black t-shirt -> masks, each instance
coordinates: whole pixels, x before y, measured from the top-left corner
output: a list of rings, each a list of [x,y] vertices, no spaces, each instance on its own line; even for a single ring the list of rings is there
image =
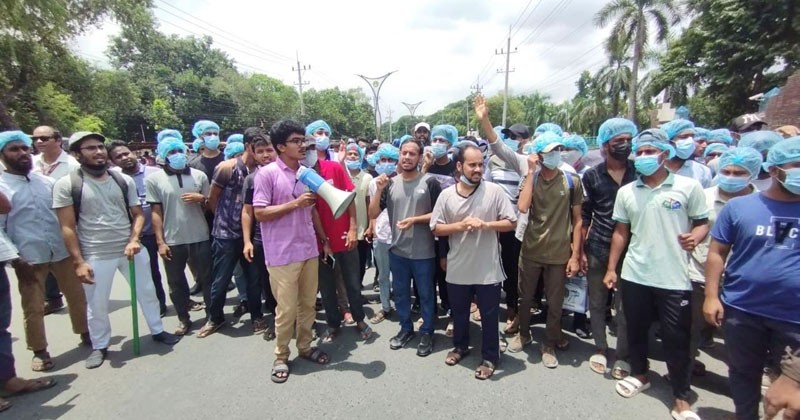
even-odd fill
[[[254,189],[254,178],[258,171],[252,171],[245,179],[242,190],[242,202],[246,205],[251,205],[251,207],[253,203]],[[252,228],[253,236],[252,241],[256,243],[261,243],[262,241],[259,223],[254,218]]]
[[[216,157],[210,158],[205,157],[201,154],[196,155],[188,164],[190,167],[204,172],[208,178],[210,182],[213,178],[214,172],[218,164],[224,161],[224,155],[220,152]]]

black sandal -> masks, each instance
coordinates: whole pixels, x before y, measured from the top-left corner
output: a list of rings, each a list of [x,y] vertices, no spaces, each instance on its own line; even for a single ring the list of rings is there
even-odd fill
[[[308,352],[299,355],[302,358],[311,361],[318,364],[323,365],[329,363],[330,359],[328,354],[327,354],[317,347],[312,347]]]

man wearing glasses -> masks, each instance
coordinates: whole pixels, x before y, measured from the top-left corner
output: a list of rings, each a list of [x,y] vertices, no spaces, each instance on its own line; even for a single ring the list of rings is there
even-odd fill
[[[50,178],[55,181],[68,174],[73,170],[79,167],[77,160],[62,149],[62,137],[59,131],[49,126],[39,126],[34,129],[32,138],[34,146],[39,153],[33,157],[33,172],[41,174]],[[52,313],[64,307],[62,295],[55,278],[49,274],[45,283],[45,315]]]
[[[144,223],[144,217],[134,180],[123,173],[113,173],[108,170],[108,154],[104,143],[105,137],[97,133],[77,132],[70,139],[70,150],[78,159],[81,165],[79,171],[83,183],[80,189],[80,206],[73,196],[72,176],[66,176],[55,183],[53,190],[53,205],[58,217],[67,250],[73,260],[77,277],[82,282],[88,307],[89,332],[94,350],[86,360],[86,369],[98,368],[106,357],[111,335],[111,326],[109,316],[109,300],[115,272],[120,272],[129,281],[129,260],[135,264],[137,297],[154,341],[170,345],[175,344],[181,339],[163,330],[158,301],[151,275],[148,253],[142,253],[139,239]],[[125,189],[117,182],[117,177],[124,181]]]
[[[316,315],[315,300],[318,288],[318,239],[325,244],[324,250],[327,255],[330,251],[315,205],[316,195],[305,191],[304,185],[297,180],[296,174],[302,162],[307,164],[308,156],[317,157],[316,142],[311,139],[306,139],[304,126],[291,120],[282,120],[272,126],[269,135],[278,154],[278,159],[258,171],[254,181],[253,205],[256,219],[260,224],[263,242],[271,245],[263,247],[270,279],[270,286],[277,301],[275,325],[276,335],[275,361],[271,373],[271,380],[276,383],[285,383],[289,375],[288,359],[290,355],[289,342],[296,333],[296,344],[300,357],[319,364],[327,364],[330,359],[327,354],[312,345],[312,326]]]

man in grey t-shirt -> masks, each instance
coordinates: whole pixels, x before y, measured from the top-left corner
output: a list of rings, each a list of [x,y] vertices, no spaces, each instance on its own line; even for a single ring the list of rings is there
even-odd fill
[[[391,179],[385,174],[376,177],[376,198],[370,202],[369,211],[370,218],[376,218],[383,209],[387,209],[392,231],[392,243],[389,253],[396,307],[401,327],[400,332],[390,340],[390,349],[398,349],[404,347],[414,336],[411,314],[411,277],[415,278],[424,325],[420,328],[422,336],[416,355],[423,357],[432,353],[435,312],[435,290],[433,280],[435,261],[434,240],[433,235],[427,225],[430,221],[431,212],[441,190],[439,182],[426,174],[421,174],[418,169],[423,147],[419,140],[408,140],[400,148],[400,164],[397,169],[398,175]]]
[[[144,222],[144,218],[134,181],[126,175],[119,173],[112,174],[108,170],[108,156],[103,135],[87,132],[77,132],[69,140],[70,152],[76,157],[81,165],[75,174],[80,175],[80,208],[76,209],[72,193],[73,187],[73,175],[65,176],[56,182],[53,192],[53,206],[56,210],[67,250],[75,262],[77,275],[83,284],[88,308],[89,331],[94,350],[86,361],[86,367],[90,369],[99,367],[105,359],[111,335],[108,307],[113,278],[117,270],[129,280],[128,260],[134,262],[136,273],[136,289],[138,299],[154,341],[170,345],[177,343],[180,338],[163,331],[158,302],[151,276],[147,252],[141,253],[139,238]],[[117,177],[125,181],[127,196],[122,195],[124,190],[117,181]]]
[[[454,327],[453,341],[454,349],[447,354],[445,363],[453,366],[469,353],[469,311],[473,296],[477,296],[478,305],[481,315],[482,340],[481,351],[483,360],[475,373],[476,379],[485,380],[492,376],[500,357],[499,344],[498,314],[500,301],[500,285],[506,277],[501,265],[498,233],[513,231],[517,217],[509,199],[499,185],[481,181],[483,174],[483,159],[481,150],[475,145],[465,143],[458,147],[454,155],[457,171],[461,174],[457,184],[446,189],[439,196],[431,216],[430,227],[436,236],[448,237],[450,247],[447,257],[447,284]]]
[[[187,262],[196,277],[195,281],[201,285],[206,308],[210,308],[210,291],[212,255],[208,226],[205,222],[204,206],[209,193],[209,182],[207,176],[201,171],[187,166],[186,147],[179,138],[166,138],[158,146],[157,154],[165,163],[163,169],[145,179],[146,201],[152,205],[153,229],[158,247],[158,252],[163,260],[170,292],[170,298],[178,315],[179,325],[174,334],[184,336],[192,328],[189,313],[191,305],[189,288],[185,273]]]

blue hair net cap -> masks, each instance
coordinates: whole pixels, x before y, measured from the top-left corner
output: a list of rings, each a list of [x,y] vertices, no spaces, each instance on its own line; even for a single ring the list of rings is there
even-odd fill
[[[571,134],[563,139],[563,143],[566,148],[575,149],[581,152],[582,156],[586,156],[588,152],[588,147],[586,142],[584,138],[579,135]]]
[[[624,134],[630,134],[632,137],[638,135],[638,128],[633,121],[623,118],[612,118],[607,120],[599,127],[597,139],[599,146],[606,143],[615,137]]]
[[[773,131],[762,130],[760,131],[755,131],[746,133],[742,135],[738,144],[739,147],[751,147],[762,153],[766,152],[772,148],[775,144],[784,140],[782,136]]]
[[[230,142],[225,146],[223,153],[225,159],[229,159],[236,155],[245,151],[244,143],[239,142]]]
[[[800,136],[795,136],[777,143],[769,150],[766,161],[763,165],[763,169],[767,170],[772,166],[779,166],[787,163],[800,162]]]
[[[694,140],[696,141],[699,139],[703,139],[708,140],[708,139],[710,135],[710,130],[700,127],[695,127],[694,130]]]
[[[500,125],[493,127],[493,130],[496,134],[499,139],[502,140],[506,140],[507,138],[507,136],[501,131],[505,128],[502,126],[498,126]]]
[[[157,143],[161,143],[165,138],[175,138],[181,141],[183,141],[183,139],[182,135],[179,131],[172,129],[165,129],[160,131],[157,135]]]
[[[539,135],[545,132],[551,132],[559,136],[563,136],[563,128],[558,125],[553,123],[544,123],[536,127],[534,131],[534,136]]]
[[[635,152],[639,148],[643,146],[651,146],[663,151],[667,151],[670,159],[675,157],[676,152],[674,147],[669,142],[666,132],[662,129],[653,128],[655,129],[648,129],[643,131],[633,138],[633,151]]]
[[[552,131],[543,132],[533,141],[532,152],[539,153],[545,150],[549,145],[553,144],[564,145],[563,138],[559,135]]]
[[[414,138],[413,136],[406,134],[408,135],[403,135],[403,136],[399,138],[399,144],[401,145],[406,141]]]
[[[729,148],[726,144],[722,143],[713,143],[708,145],[704,151],[703,157],[707,157],[712,153],[723,153],[729,149]]]
[[[162,140],[158,145],[156,150],[158,157],[165,160],[169,153],[174,150],[179,150],[185,153],[187,149],[184,143],[180,140],[176,138],[167,137]]]
[[[361,148],[355,143],[348,143],[345,148],[346,153],[347,152],[352,151],[354,150],[358,152],[359,156],[359,160],[363,160],[363,152]]]
[[[231,134],[227,139],[227,143],[243,143],[244,139],[244,138],[243,134]]]
[[[676,119],[666,123],[661,126],[661,128],[666,134],[668,140],[671,140],[680,133],[687,130],[693,130],[695,127],[694,123],[688,120],[684,119]]]
[[[321,120],[317,120],[309,124],[306,128],[306,135],[311,135],[315,132],[321,128],[325,129],[330,137],[332,133],[331,127],[325,121]]]
[[[377,163],[381,158],[385,158],[390,159],[395,161],[399,161],[399,149],[391,144],[385,143],[380,145],[374,156],[376,156],[375,159]]]
[[[430,139],[437,138],[435,137],[443,138],[448,141],[451,146],[455,144],[458,140],[458,131],[454,126],[450,125],[437,125],[431,128]]]
[[[0,150],[4,149],[8,143],[16,141],[20,141],[29,147],[33,146],[32,139],[28,135],[21,131],[17,130],[11,131],[5,131],[0,134]]]
[[[733,138],[730,131],[727,129],[717,129],[711,131],[707,139],[708,143],[723,143],[729,146],[733,144]]]
[[[195,139],[192,144],[192,150],[195,152],[199,152],[201,147],[203,146],[203,140],[199,139]]]
[[[747,170],[753,178],[758,175],[763,162],[763,158],[760,152],[750,147],[738,147],[740,148],[730,149],[726,151],[719,157],[718,170],[722,170],[725,166],[734,165],[739,166]]]
[[[215,122],[208,120],[200,120],[195,123],[193,127],[192,132],[195,138],[198,138],[207,131],[214,129],[218,132],[220,130],[219,126]]]

